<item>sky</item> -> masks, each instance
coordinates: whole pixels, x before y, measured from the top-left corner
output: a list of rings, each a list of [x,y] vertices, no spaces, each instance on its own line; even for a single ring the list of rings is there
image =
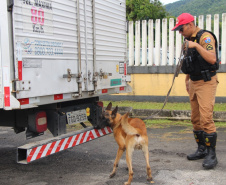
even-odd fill
[[[164,5],[178,1],[180,0],[160,0],[160,2]]]

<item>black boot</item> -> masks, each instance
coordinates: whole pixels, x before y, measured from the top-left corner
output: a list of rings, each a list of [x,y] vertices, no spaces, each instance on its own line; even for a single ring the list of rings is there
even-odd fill
[[[207,169],[211,169],[215,167],[217,164],[218,163],[215,151],[216,145],[217,134],[216,132],[214,133],[209,134],[204,132],[205,141],[208,153],[204,160],[203,165],[203,167]]]
[[[203,136],[204,131],[192,131],[194,132],[194,136],[198,145],[197,151],[195,153],[188,155],[187,154],[187,159],[190,160],[195,160],[202,159],[207,155],[206,144],[205,146],[204,134]]]

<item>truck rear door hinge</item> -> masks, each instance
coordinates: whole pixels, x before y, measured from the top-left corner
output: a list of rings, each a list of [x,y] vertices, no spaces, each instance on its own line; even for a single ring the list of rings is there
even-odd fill
[[[31,90],[31,81],[25,80],[21,81],[16,81],[16,91],[27,91]]]

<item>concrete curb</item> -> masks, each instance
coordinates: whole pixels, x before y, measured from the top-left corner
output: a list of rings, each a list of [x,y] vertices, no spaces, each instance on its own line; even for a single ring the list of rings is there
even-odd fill
[[[192,111],[184,110],[162,110],[158,115],[157,113],[161,110],[155,109],[132,109],[132,107],[119,107],[119,111],[117,111],[121,114],[125,114],[126,112],[130,112],[130,116],[132,117],[145,118],[149,116],[152,116],[152,119],[163,119],[180,120],[190,120],[191,112]],[[213,117],[214,121],[219,122],[226,122],[226,112],[222,111],[223,112],[217,111],[215,111],[213,115]]]

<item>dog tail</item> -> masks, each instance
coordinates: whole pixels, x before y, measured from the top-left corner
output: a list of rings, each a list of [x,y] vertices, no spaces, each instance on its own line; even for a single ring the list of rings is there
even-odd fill
[[[122,127],[122,128],[127,135],[139,135],[138,131],[132,126],[128,123],[128,120],[129,112],[123,115],[121,123]]]

